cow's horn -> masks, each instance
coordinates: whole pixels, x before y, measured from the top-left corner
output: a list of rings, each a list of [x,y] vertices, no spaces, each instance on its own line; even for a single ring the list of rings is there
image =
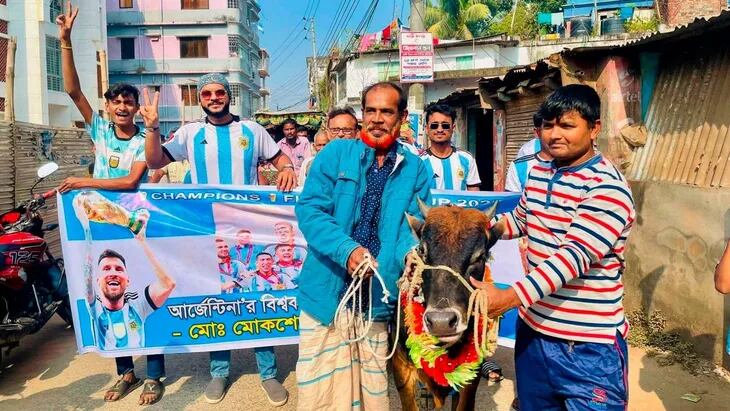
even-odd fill
[[[419,209],[424,218],[425,219],[427,215],[431,208],[427,205],[419,198],[417,198],[417,201]]]
[[[484,212],[488,219],[491,221],[494,217],[495,216],[498,204],[498,201],[494,201],[494,203]]]

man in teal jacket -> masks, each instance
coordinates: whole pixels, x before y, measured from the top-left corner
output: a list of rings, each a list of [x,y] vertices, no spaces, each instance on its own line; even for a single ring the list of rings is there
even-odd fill
[[[395,312],[398,292],[396,283],[404,268],[405,256],[417,243],[405,219],[406,212],[419,217],[417,197],[430,204],[429,186],[431,178],[419,158],[403,147],[397,140],[402,122],[407,121],[406,98],[401,88],[393,83],[381,82],[366,88],[362,94],[363,130],[359,140],[335,140],[325,147],[315,159],[296,208],[297,220],[309,246],[309,253],[299,277],[300,340],[297,370],[299,409],[345,409],[355,407],[371,410],[388,410],[387,362],[373,354],[383,357],[388,353],[388,324]],[[380,282],[372,278],[372,301],[366,301],[361,312],[349,309],[345,318],[355,315],[369,321],[368,304],[372,304],[372,324],[366,337],[358,342],[348,343],[363,331],[362,327],[347,328],[344,323],[334,324],[335,312],[357,266],[367,257],[373,260],[390,294],[387,305],[380,300],[383,294]],[[363,294],[368,294],[368,281],[363,284]]]

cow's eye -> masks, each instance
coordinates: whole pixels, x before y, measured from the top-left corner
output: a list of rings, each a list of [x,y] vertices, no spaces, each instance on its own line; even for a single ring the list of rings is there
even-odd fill
[[[481,252],[472,257],[470,264],[472,265],[480,263],[484,261],[485,261],[485,253]]]

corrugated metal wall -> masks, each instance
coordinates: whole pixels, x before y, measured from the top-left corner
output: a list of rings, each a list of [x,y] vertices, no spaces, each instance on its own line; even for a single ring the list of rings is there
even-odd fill
[[[515,158],[521,146],[525,143],[534,138],[534,133],[533,116],[548,94],[541,93],[533,96],[522,96],[505,104],[506,116],[505,126],[506,132],[506,160],[505,164],[510,164]]]
[[[52,160],[59,164],[61,169],[36,187],[34,192],[41,193],[57,186],[68,176],[86,176],[89,162],[93,161],[93,146],[88,135],[84,130],[69,128],[54,128],[24,123],[12,123],[0,122],[0,182],[0,212],[10,209],[15,204],[30,198],[30,187],[35,183],[37,167]],[[52,198],[42,213],[46,223],[57,223],[56,198]],[[57,230],[49,234],[47,239],[53,253],[60,256],[59,232]]]
[[[649,132],[645,146],[638,148],[627,174],[630,179],[642,181],[660,181],[702,187],[730,187],[730,137],[728,130],[730,123],[730,105],[728,101],[730,94],[730,46],[719,48],[706,48],[698,47],[692,50],[665,54],[660,64],[661,69],[647,117],[646,123]]]

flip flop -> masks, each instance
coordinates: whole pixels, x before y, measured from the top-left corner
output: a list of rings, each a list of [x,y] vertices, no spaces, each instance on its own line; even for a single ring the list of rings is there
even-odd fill
[[[504,378],[501,367],[495,362],[490,360],[485,360],[481,366],[481,375],[489,381],[495,383],[502,381]],[[491,374],[497,374],[496,377],[489,375]]]
[[[151,405],[156,403],[162,398],[164,391],[164,385],[160,381],[151,379],[146,379],[144,382],[143,392],[140,395],[140,399],[147,394],[154,394],[155,396],[151,403],[139,405]]]
[[[106,391],[106,393],[111,393],[109,392],[120,394],[117,398],[113,400],[108,400],[105,398],[105,402],[114,402],[120,400],[126,396],[130,392],[141,386],[143,382],[142,379],[137,378],[134,382],[128,382],[124,380],[124,376],[122,376],[111,388]]]

